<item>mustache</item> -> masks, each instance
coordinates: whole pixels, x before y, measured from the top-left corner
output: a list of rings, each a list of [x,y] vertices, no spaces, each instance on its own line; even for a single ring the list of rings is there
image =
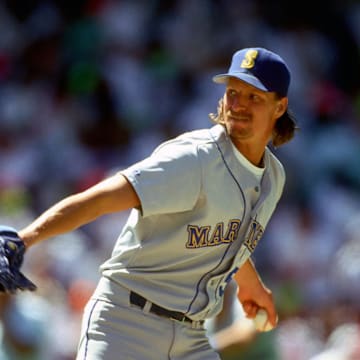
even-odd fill
[[[230,110],[229,110],[227,111],[226,112],[226,116],[229,117],[241,120],[247,120],[251,119],[251,114],[243,112],[243,111],[238,112],[234,112]]]

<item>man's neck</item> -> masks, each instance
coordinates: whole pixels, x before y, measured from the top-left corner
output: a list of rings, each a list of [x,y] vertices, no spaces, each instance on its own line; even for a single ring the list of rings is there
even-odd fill
[[[264,167],[263,158],[265,150],[265,146],[261,146],[257,147],[252,144],[245,142],[237,142],[233,141],[234,146],[238,149],[245,158],[254,165],[258,167]]]

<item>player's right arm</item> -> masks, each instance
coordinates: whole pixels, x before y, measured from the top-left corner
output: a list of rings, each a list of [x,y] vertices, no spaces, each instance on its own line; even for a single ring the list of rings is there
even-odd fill
[[[109,178],[80,193],[67,197],[48,209],[33,222],[25,228],[19,231],[19,235],[27,247],[31,246],[43,240],[65,233],[72,231],[84,225],[93,221],[103,215],[115,212],[126,210],[131,208],[140,207],[140,201],[132,186],[123,175],[117,174]]]

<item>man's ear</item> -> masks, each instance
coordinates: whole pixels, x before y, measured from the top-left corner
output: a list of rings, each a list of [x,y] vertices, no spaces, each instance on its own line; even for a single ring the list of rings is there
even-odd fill
[[[284,114],[288,107],[288,98],[286,97],[284,97],[279,100],[277,105],[276,108],[276,117],[278,118],[280,117]]]

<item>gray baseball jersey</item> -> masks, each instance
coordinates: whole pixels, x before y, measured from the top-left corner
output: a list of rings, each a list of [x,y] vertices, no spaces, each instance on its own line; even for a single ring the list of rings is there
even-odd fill
[[[259,177],[243,161],[239,162],[230,139],[222,125],[216,125],[210,129],[198,130],[186,133],[159,146],[151,156],[121,172],[132,184],[141,201],[141,209],[133,209],[117,241],[110,259],[100,266],[102,274],[127,288],[139,293],[150,301],[170,310],[180,311],[195,320],[202,320],[213,316],[221,310],[224,288],[241,265],[249,258],[259,241],[282,193],[285,179],[283,167],[267,147],[264,158],[265,170],[259,184]]]

